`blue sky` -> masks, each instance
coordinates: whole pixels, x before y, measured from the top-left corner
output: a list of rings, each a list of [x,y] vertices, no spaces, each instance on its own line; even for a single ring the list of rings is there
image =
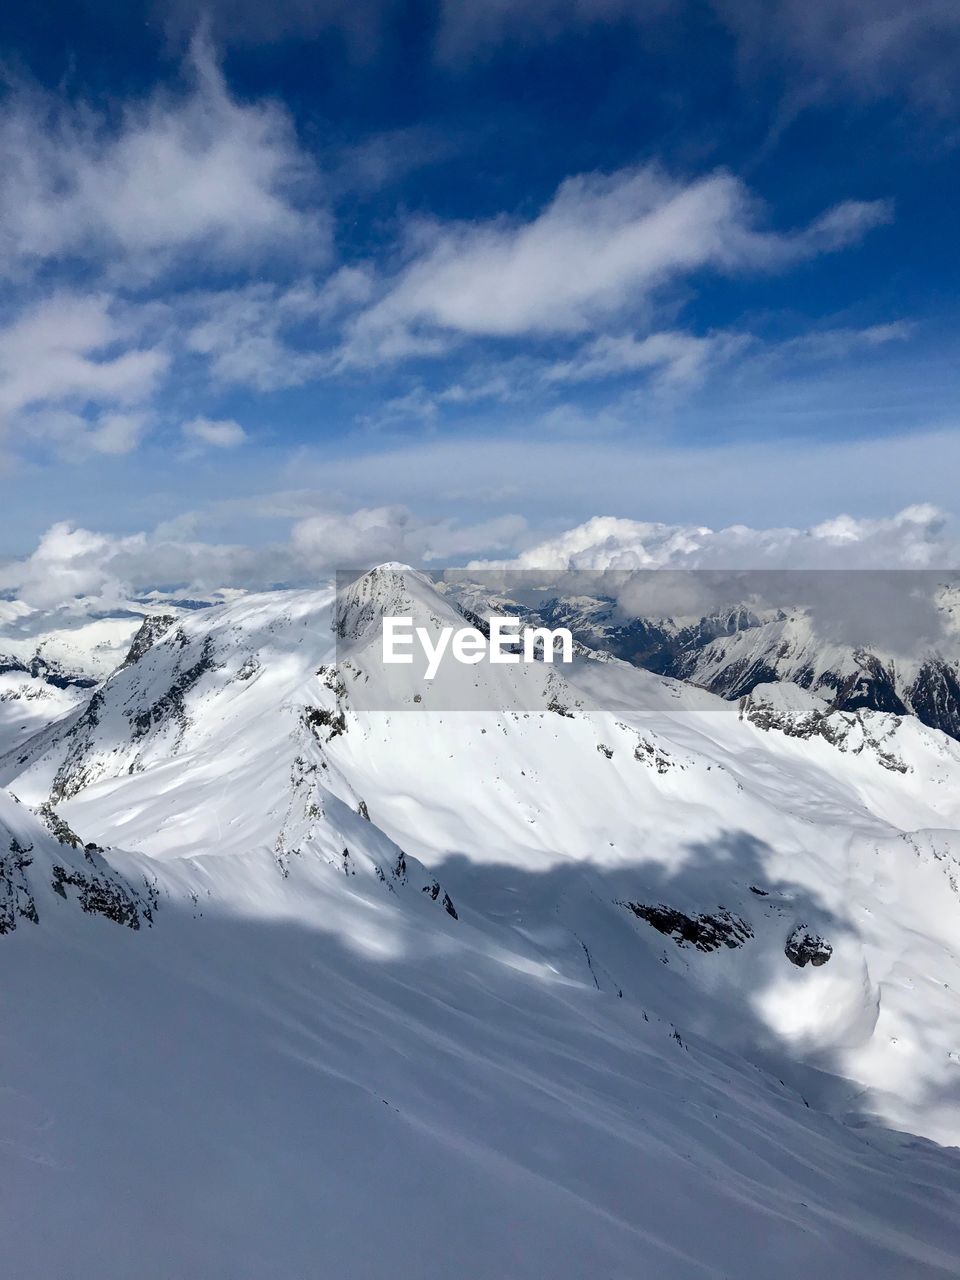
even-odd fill
[[[288,546],[302,520],[356,522],[354,512],[390,510],[382,524],[447,531],[433,555],[505,554],[599,514],[672,523],[806,527],[843,512],[871,520],[923,502],[954,512],[958,468],[956,331],[960,12],[952,2],[749,0],[473,0],[213,2],[201,17],[187,0],[132,4],[76,1],[7,11],[2,20],[0,248],[0,480],[5,496],[0,555],[25,555],[51,523],[69,521],[117,538],[140,532],[212,545]]]

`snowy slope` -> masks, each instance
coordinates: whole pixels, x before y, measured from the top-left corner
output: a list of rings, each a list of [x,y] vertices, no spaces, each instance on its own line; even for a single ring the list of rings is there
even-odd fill
[[[789,686],[759,689],[740,705],[614,661],[579,660],[573,669],[453,667],[426,688],[413,669],[378,664],[378,609],[404,609],[428,627],[463,620],[418,574],[391,572],[365,580],[338,613],[340,646],[334,646],[332,592],[271,593],[178,619],[79,708],[3,758],[0,779],[30,806],[48,801],[128,886],[154,894],[153,927],[135,931],[56,902],[0,940],[7,971],[0,1136],[8,1233],[17,1222],[17,1275],[295,1277],[307,1275],[538,1276],[944,1276],[956,1274],[960,1245],[960,1163],[957,1153],[885,1128],[960,1142],[960,746],[908,717],[842,712]]]
[[[84,702],[89,695],[89,691],[73,684],[64,688],[51,684],[41,676],[34,676],[28,671],[14,670],[0,672],[0,752],[5,752],[25,742],[47,724],[59,719]]]

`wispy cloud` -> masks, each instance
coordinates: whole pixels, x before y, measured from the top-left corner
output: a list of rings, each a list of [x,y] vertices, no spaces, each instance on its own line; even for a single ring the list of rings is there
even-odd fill
[[[369,272],[360,267],[343,266],[320,283],[307,276],[290,285],[261,281],[228,289],[186,295],[177,301],[178,328],[186,351],[205,358],[210,377],[218,383],[267,391],[300,385],[336,368],[336,324],[370,299],[372,284]]]
[[[806,99],[842,91],[866,98],[905,96],[920,105],[940,111],[954,110],[960,103],[957,88],[956,66],[960,50],[960,8],[951,0],[836,0],[822,5],[805,0],[712,0],[714,9],[738,37],[742,59],[749,69],[769,74],[771,69],[792,75],[794,91]]]
[[[5,177],[0,191],[0,272],[16,279],[48,262],[72,256],[98,259],[105,267],[119,253],[125,278],[134,272],[149,279],[187,253],[202,252],[207,260],[230,263],[295,247],[299,258],[325,256],[330,247],[330,218],[313,189],[318,181],[314,165],[298,144],[288,113],[274,102],[241,103],[231,95],[206,43],[195,39],[185,69],[188,85],[181,93],[161,89],[110,114],[29,88],[16,89],[0,109],[0,162]],[[307,192],[314,197],[307,212],[302,204]]]
[[[450,334],[505,337],[581,334],[625,313],[648,314],[658,290],[703,270],[725,273],[776,271],[813,256],[844,248],[893,216],[887,201],[844,201],[800,229],[782,232],[763,227],[761,206],[737,177],[721,172],[687,182],[672,180],[654,166],[610,174],[585,174],[566,180],[540,214],[526,223],[503,218],[482,223],[421,225],[412,229],[413,258],[383,298],[356,319],[345,357],[360,363],[383,359]]]
[[[67,409],[41,407],[18,415],[11,420],[14,431],[33,444],[42,444],[52,449],[60,459],[70,462],[82,461],[94,455],[125,455],[135,451],[151,427],[150,415],[144,411],[103,411],[86,414]]]
[[[352,58],[362,61],[372,57],[380,47],[385,23],[393,19],[401,6],[397,0],[353,0],[348,5],[341,0],[283,0],[267,5],[260,0],[208,0],[203,7],[204,18],[212,34],[220,43],[244,46],[283,41],[293,37],[314,37],[330,32],[340,35]],[[172,42],[188,40],[197,28],[198,7],[194,0],[152,0],[150,7]]]
[[[795,99],[809,100],[840,92],[866,99],[897,96],[938,111],[951,111],[960,105],[955,68],[960,51],[960,8],[951,0],[830,0],[827,4],[800,0],[709,0],[715,16],[735,36],[742,70],[753,78],[787,73]],[[459,64],[485,57],[516,40],[545,43],[561,35],[601,26],[639,29],[640,34],[654,26],[680,32],[697,17],[697,6],[687,0],[496,0],[441,0],[435,47],[439,60]]]
[[[908,340],[915,327],[907,321],[894,321],[887,323],[858,328],[848,326],[813,330],[783,342],[771,348],[771,354],[783,358],[824,359],[837,359],[846,357],[859,351],[869,351]]]
[[[639,339],[633,335],[603,335],[580,349],[571,359],[557,362],[545,370],[545,380],[554,383],[584,381],[640,373],[653,373],[657,387],[664,389],[686,389],[699,384],[713,366],[744,348],[749,340],[743,335],[720,333],[701,336],[675,331],[661,331]]]
[[[863,98],[902,97],[936,111],[951,111],[959,105],[955,69],[960,47],[960,12],[953,0],[834,0],[818,3],[807,0],[709,0],[714,19],[733,35],[743,73],[754,83],[758,77],[787,76],[795,96],[806,100],[838,92]],[[704,8],[690,0],[436,0],[417,11],[418,30],[439,63],[455,69],[487,59],[507,47],[547,45],[565,35],[585,33],[597,28],[615,28],[643,40],[651,30],[685,36]],[[203,9],[215,39],[224,44],[253,45],[299,37],[338,36],[348,55],[360,62],[370,61],[383,48],[404,12],[400,0],[284,0],[267,6],[257,0],[208,0]],[[196,30],[197,6],[190,0],[153,0],[152,8],[171,40],[182,45]]]

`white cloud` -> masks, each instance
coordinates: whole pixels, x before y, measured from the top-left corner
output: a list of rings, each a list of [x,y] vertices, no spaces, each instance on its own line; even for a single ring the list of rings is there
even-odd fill
[[[527,527],[522,516],[507,515],[473,524],[462,524],[451,519],[419,519],[404,507],[395,505],[344,512],[321,511],[294,522],[286,542],[255,546],[201,541],[190,535],[197,521],[167,521],[155,531],[116,536],[102,534],[59,521],[46,532],[31,555],[0,564],[0,590],[11,592],[33,607],[50,611],[64,606],[75,612],[90,612],[113,607],[134,595],[158,587],[175,587],[199,594],[223,588],[268,589],[279,583],[309,585],[341,568],[360,568],[380,561],[403,560],[423,563],[457,557],[476,549],[503,550],[514,548]]]
[[[748,340],[741,335],[720,333],[702,336],[676,331],[661,331],[639,339],[632,335],[603,335],[585,346],[570,360],[555,363],[545,371],[547,382],[571,382],[612,377],[626,374],[653,372],[658,386],[665,389],[695,386],[703,380],[710,368],[745,346]]]
[[[732,273],[782,269],[802,259],[843,248],[892,216],[888,202],[842,202],[799,230],[780,232],[761,229],[759,204],[739,180],[722,171],[685,183],[671,180],[653,166],[607,174],[587,174],[567,179],[538,217],[526,222],[498,218],[484,223],[418,226],[411,231],[412,260],[385,296],[356,320],[344,358],[362,363],[408,353],[451,334],[501,337],[571,335],[594,329],[624,313],[648,315],[659,289],[704,270]]]
[[[203,417],[196,417],[182,425],[181,431],[185,439],[195,444],[205,445],[220,449],[230,449],[241,445],[246,439],[246,433],[241,425],[232,419],[214,420]]]
[[[58,522],[44,534],[34,552],[23,560],[10,562],[0,568],[0,586],[17,591],[20,599],[39,609],[54,609],[79,596],[97,600],[105,605],[116,603],[126,594],[125,584],[118,579],[110,562],[122,546],[129,549],[143,545],[143,535],[119,539],[72,527],[68,522]]]
[[[109,413],[101,416],[94,424],[87,434],[89,446],[94,452],[104,454],[127,454],[136,448],[147,428],[147,420],[144,414],[134,413]]]
[[[199,293],[180,299],[178,306],[187,350],[206,359],[211,377],[218,382],[269,391],[300,385],[330,370],[335,362],[330,349],[334,340],[327,329],[347,311],[368,301],[373,283],[368,272],[358,267],[342,267],[320,285],[308,277],[286,287],[263,281],[229,290]],[[312,342],[294,341],[294,335],[305,330]]]
[[[460,555],[478,545],[512,547],[526,527],[525,519],[511,514],[474,525],[461,526],[450,520],[423,521],[416,518],[403,506],[386,506],[373,509],[362,509],[349,515],[327,513],[311,516],[297,523],[291,532],[291,547],[304,564],[328,570],[332,568],[360,568],[379,561],[402,560],[429,562]]]
[[[858,351],[874,349],[907,340],[913,331],[913,326],[903,320],[861,328],[835,328],[809,332],[785,341],[770,349],[773,354],[779,356],[821,359],[834,359],[843,358]]]
[[[111,315],[108,297],[58,294],[30,308],[0,332],[0,414],[7,415],[38,404],[58,404],[70,401],[101,403],[131,403],[149,394],[169,360],[160,349],[140,349],[133,345],[136,335],[126,332]]]
[[[948,536],[946,514],[930,504],[915,504],[888,518],[856,518],[843,514],[807,528],[788,527],[763,529],[734,525],[716,530],[700,525],[674,525],[611,517],[596,517],[529,548],[512,561],[486,562],[486,567],[577,570],[826,568],[929,568],[957,561],[957,542]]]
[[[93,455],[125,455],[135,450],[151,427],[150,415],[143,411],[107,412],[89,416],[67,409],[40,409],[18,414],[11,422],[18,436],[48,445],[61,459],[72,462],[82,461]]]
[[[317,179],[285,111],[273,102],[242,103],[231,96],[206,44],[195,40],[187,67],[190,87],[180,95],[159,91],[140,103],[127,103],[115,118],[82,104],[24,91],[12,93],[0,111],[0,162],[4,175],[0,196],[0,272],[15,276],[51,260],[77,255],[105,264],[119,254],[123,273],[156,274],[186,250],[202,251],[206,259],[231,261],[294,246],[301,257],[325,253],[329,246],[330,220],[321,206],[304,213],[297,195]]]
[[[511,561],[473,563],[474,569],[557,571],[552,588],[560,593],[599,594],[614,599],[625,616],[696,618],[742,605],[769,612],[806,610],[819,637],[846,645],[882,646],[883,651],[908,658],[956,633],[952,616],[938,607],[938,593],[946,580],[957,585],[960,574],[945,569],[960,562],[960,546],[948,533],[945,513],[928,504],[916,504],[888,518],[858,519],[844,514],[805,528],[753,528],[741,525],[718,529],[599,517],[530,548]]]

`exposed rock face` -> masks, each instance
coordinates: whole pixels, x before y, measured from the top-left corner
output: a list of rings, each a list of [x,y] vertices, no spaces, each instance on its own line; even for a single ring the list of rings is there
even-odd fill
[[[173,717],[182,733],[186,726],[185,696],[199,681],[204,674],[215,667],[212,642],[208,636],[203,645],[199,658],[192,665],[178,673],[177,677],[166,692],[145,711],[137,713],[133,718],[134,737],[140,737],[146,734],[153,728]]]
[[[702,952],[711,952],[723,947],[734,949],[742,945],[753,936],[753,931],[746,921],[721,907],[716,913],[691,916],[662,904],[650,905],[634,902],[620,902],[637,917],[646,921],[661,933],[671,938],[679,946],[692,945]]]
[[[347,731],[347,724],[344,712],[340,709],[336,710],[316,707],[309,707],[304,710],[304,723],[320,737],[321,730],[325,729],[329,731],[323,740],[328,743]]]
[[[808,929],[807,925],[801,923],[794,928],[788,938],[784,948],[784,954],[795,966],[804,967],[809,963],[817,968],[829,962],[833,952],[833,946],[820,935]]]
[[[895,736],[903,721],[900,715],[865,710],[839,711],[821,698],[795,686],[784,684],[758,686],[753,692],[740,698],[739,717],[766,731],[777,730],[789,736],[807,739],[819,737],[843,752],[872,755],[885,769],[905,774],[910,768],[896,750]]]
[[[33,923],[40,922],[36,904],[27,877],[27,870],[33,862],[31,846],[24,845],[15,838],[10,838],[7,851],[0,853],[0,935],[12,932],[16,927],[18,919],[26,919]]]
[[[659,674],[682,677],[704,648],[718,638],[761,626],[761,619],[746,608],[736,608],[704,617],[694,624],[678,627],[663,619],[618,619],[613,599],[582,597],[568,598],[560,597],[544,603],[530,619],[532,623],[568,627],[577,641]],[[770,671],[759,678],[771,679]]]
[[[0,824],[0,935],[11,933],[22,920],[38,925],[50,902],[49,889],[65,900],[74,900],[85,913],[99,915],[132,929],[152,923],[158,897],[157,890],[145,881],[143,890],[136,890],[106,859],[97,845],[89,842],[85,847],[80,839],[49,805],[43,805],[38,815],[44,825],[40,826],[30,812],[11,808],[9,812],[16,815],[17,835],[4,823]]]
[[[831,709],[829,703],[803,690],[780,684],[759,685],[752,693],[741,697],[739,705],[740,718],[766,731],[777,730],[788,736],[807,739],[822,734],[823,723]]]
[[[334,622],[334,633],[339,640],[356,640],[379,628],[382,616],[402,616],[410,612],[412,605],[405,579],[406,574],[415,572],[406,566],[386,564],[369,570],[347,586],[341,586],[338,592]]]
[[[454,919],[459,919],[458,914],[448,893],[444,891],[438,881],[434,880],[431,884],[422,887],[422,892],[428,893],[433,901],[437,901],[439,899],[444,910]]]
[[[36,812],[61,847],[64,853],[63,859],[55,861],[51,875],[51,887],[61,898],[68,899],[68,888],[73,889],[81,909],[89,914],[98,914],[133,929],[139,929],[142,923],[152,924],[158,896],[148,883],[143,893],[134,890],[127,880],[106,861],[99,846],[92,842],[84,844],[80,838],[49,804],[45,804]],[[82,853],[82,860],[73,852]]]
[[[140,660],[153,646],[156,642],[176,621],[176,616],[169,614],[157,614],[146,616],[133,639],[129,650],[121,665],[121,669],[132,665]]]
[[[89,914],[98,914],[132,929],[140,929],[142,921],[152,923],[154,902],[147,901],[124,884],[121,878],[104,864],[92,851],[87,851],[86,856],[89,861],[89,868],[68,868],[59,864],[53,866],[52,889],[64,899],[68,898],[67,887],[75,890],[77,900],[82,910]]]
[[[93,738],[93,734],[99,723],[103,705],[103,690],[97,689],[84,710],[70,730],[68,751],[54,779],[50,794],[51,803],[55,804],[80,790],[88,782],[87,770],[84,760]]]
[[[658,745],[646,738],[639,737],[634,752],[634,758],[639,762],[655,768],[658,773],[665,774],[672,766],[672,761],[668,753]]]
[[[84,843],[80,838],[57,812],[50,803],[44,803],[34,811],[60,845],[67,845],[75,849],[81,849]]]

